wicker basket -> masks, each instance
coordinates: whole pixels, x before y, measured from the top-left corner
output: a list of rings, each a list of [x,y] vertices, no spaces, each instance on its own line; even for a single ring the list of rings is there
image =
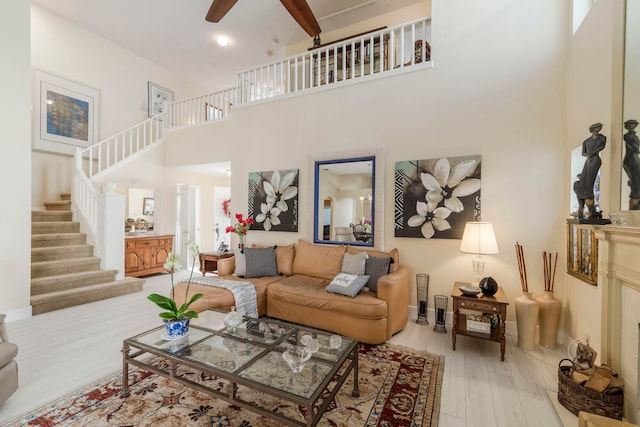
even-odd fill
[[[578,383],[573,380],[572,375],[574,364],[570,359],[562,359],[559,364],[558,371],[558,399],[560,403],[570,411],[577,416],[579,411],[584,411],[620,420],[622,419],[624,412],[624,396],[622,388],[609,389],[602,393],[591,390]]]

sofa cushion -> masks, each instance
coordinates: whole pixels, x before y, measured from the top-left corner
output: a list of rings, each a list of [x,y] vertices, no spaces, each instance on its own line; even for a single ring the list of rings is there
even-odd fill
[[[332,292],[352,297],[355,297],[364,287],[369,279],[369,276],[352,274],[341,272],[336,276],[326,288],[327,292]]]
[[[370,277],[366,285],[372,292],[377,292],[377,286],[379,278],[384,275],[389,273],[391,258],[387,257],[383,258],[375,257],[371,256],[365,260],[365,274]]]
[[[285,246],[278,245],[276,248],[276,261],[278,273],[282,275],[289,276],[293,274],[293,264],[295,253],[295,244],[291,244],[289,245],[283,245]]]
[[[327,281],[319,278],[300,275],[293,275],[270,284],[267,289],[267,296],[268,304],[278,304],[273,301],[280,301],[293,307],[298,306],[304,311],[310,308],[326,311],[327,315],[332,317],[332,313],[340,313],[360,319],[380,319],[388,317],[386,301],[377,298],[373,292],[361,292],[354,298],[334,293],[326,292]]]
[[[244,277],[246,273],[246,261],[243,249],[237,248],[234,251],[235,264],[234,275],[240,277]]]
[[[246,262],[246,267],[245,278],[254,278],[266,276],[277,276],[278,274],[276,263],[276,251],[275,247],[269,247],[265,248],[244,248],[244,255]]]
[[[364,275],[365,269],[365,261],[368,256],[367,256],[366,252],[361,252],[357,254],[344,253],[341,272],[356,275]]]
[[[296,248],[295,257],[293,263],[293,273],[322,278],[327,280],[331,280],[341,271],[343,256],[346,250],[346,246],[342,245],[338,246],[325,246],[312,244],[300,239]]]
[[[388,252],[382,251],[371,250],[366,248],[351,246],[347,247],[347,252],[352,254],[356,254],[360,252],[366,252],[368,256],[373,257],[383,258],[390,257],[392,261],[389,268],[389,274],[397,271],[399,267],[399,254],[397,248],[395,248]]]

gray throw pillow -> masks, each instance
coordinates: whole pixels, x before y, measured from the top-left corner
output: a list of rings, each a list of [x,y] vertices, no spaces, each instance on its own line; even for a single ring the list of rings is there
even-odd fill
[[[344,253],[343,260],[341,272],[358,275],[365,275],[365,261],[368,257],[365,252],[361,252],[357,254]]]
[[[352,297],[354,297],[362,290],[369,279],[369,276],[363,275],[356,275],[344,273],[339,273],[326,288],[326,291],[340,294]]]
[[[370,256],[365,260],[365,274],[369,276],[369,280],[366,285],[372,292],[377,292],[378,281],[380,277],[389,273],[389,269],[391,261],[391,258],[381,258]]]
[[[275,247],[269,247],[265,248],[245,248],[244,250],[246,261],[246,269],[245,278],[253,278],[269,276],[277,276],[278,274],[276,260],[276,254]]]
[[[243,254],[243,249],[237,248],[235,250],[234,248],[235,267],[233,275],[240,277],[244,277],[246,273],[246,260],[244,252]]]

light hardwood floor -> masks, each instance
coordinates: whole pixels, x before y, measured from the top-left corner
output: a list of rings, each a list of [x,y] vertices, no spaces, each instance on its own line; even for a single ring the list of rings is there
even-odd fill
[[[142,292],[39,315],[7,324],[10,339],[19,346],[19,390],[0,407],[0,424],[120,369],[122,365],[121,352],[122,340],[158,325],[157,307],[145,298],[151,292],[168,293],[171,284],[168,275],[149,276]],[[563,422],[553,406],[546,390],[557,390],[557,362],[566,355],[565,349],[524,351],[516,347],[514,337],[508,337],[504,363],[499,360],[499,344],[462,336],[458,336],[456,352],[451,349],[450,325],[447,325],[447,335],[433,332],[433,321],[427,326],[417,325],[414,319],[410,319],[405,329],[391,339],[391,343],[445,355],[445,371],[441,398],[440,427],[471,426],[505,426],[532,427],[563,426]],[[565,426],[577,426],[577,418],[560,413]]]

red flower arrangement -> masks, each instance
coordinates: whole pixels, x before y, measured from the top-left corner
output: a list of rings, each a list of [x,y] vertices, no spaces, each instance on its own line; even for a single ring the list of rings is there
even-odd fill
[[[243,219],[243,214],[235,214],[236,218],[238,222],[235,225],[226,227],[226,232],[228,233],[233,232],[237,234],[241,237],[247,233],[251,224],[255,223],[255,220],[253,218],[249,218]]]
[[[226,217],[230,217],[231,216],[230,207],[231,199],[227,199],[222,202],[222,206],[223,212]]]

